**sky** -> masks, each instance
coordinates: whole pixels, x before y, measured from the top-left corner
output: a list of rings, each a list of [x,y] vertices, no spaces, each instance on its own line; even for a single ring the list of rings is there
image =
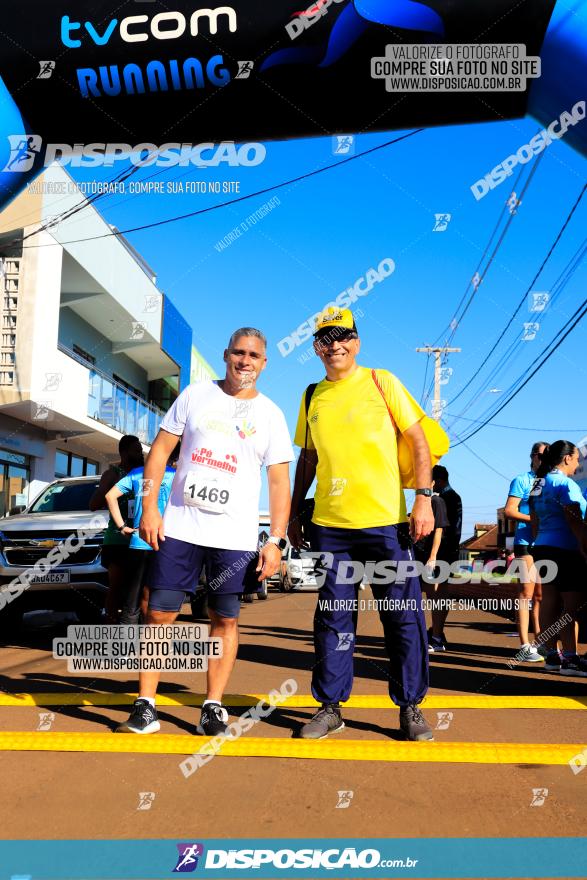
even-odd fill
[[[194,345],[221,375],[222,352],[233,329],[247,324],[261,328],[268,338],[268,364],[258,387],[283,409],[292,432],[304,387],[325,375],[307,340],[285,357],[276,344],[386,258],[394,261],[395,270],[354,303],[362,345],[359,364],[391,370],[419,401],[432,376],[432,361],[424,384],[427,357],[414,349],[447,339],[446,329],[481,260],[519,170],[477,202],[469,187],[531,138],[541,126],[529,119],[426,129],[398,143],[344,163],[345,155],[335,155],[331,137],[265,143],[266,159],[256,167],[141,169],[130,180],[227,182],[238,181],[240,193],[181,193],[129,194],[111,194],[95,204],[109,222],[122,230],[210,207],[329,166],[323,173],[202,215],[127,235],[155,271],[159,288],[168,295],[192,327]],[[583,302],[587,285],[587,260],[567,271],[587,233],[587,195],[581,202],[532,291],[551,294],[546,311],[532,314],[526,301],[506,334],[501,333],[551,247],[586,179],[587,160],[560,140],[524,166],[518,194],[533,167],[537,167],[500,247],[451,343],[462,351],[448,356],[447,366],[453,371],[440,396],[448,402],[442,415],[454,446],[443,461],[464,505],[463,539],[471,535],[474,522],[496,522],[496,508],[505,503],[510,478],[528,468],[530,447],[535,440],[569,439],[576,443],[587,435],[586,380],[586,323],[579,324],[540,371],[498,416],[465,444],[456,445],[498,400]],[[355,155],[398,137],[402,132],[383,131],[354,138]],[[111,180],[123,165],[111,169],[67,169],[77,181]],[[524,322],[540,323],[534,340],[521,341]],[[255,223],[246,219],[273,198],[273,209]],[[243,233],[222,249],[214,246],[238,226]],[[436,214],[451,214],[445,231],[434,231]],[[484,372],[478,368],[496,341],[500,341]],[[453,398],[472,379],[470,386],[453,403]]]

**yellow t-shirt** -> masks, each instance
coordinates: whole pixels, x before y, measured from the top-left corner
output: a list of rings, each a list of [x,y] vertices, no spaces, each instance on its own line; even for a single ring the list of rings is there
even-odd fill
[[[405,501],[398,465],[396,436],[385,402],[373,380],[370,369],[360,367],[348,378],[334,382],[324,379],[318,384],[311,399],[308,414],[308,448],[318,451],[317,484],[313,522],[322,526],[363,529],[400,523],[407,521]],[[425,413],[396,377],[385,370],[377,370],[376,374],[399,431],[403,432],[423,418]],[[305,392],[301,402],[295,436],[296,445],[304,447],[306,431]]]

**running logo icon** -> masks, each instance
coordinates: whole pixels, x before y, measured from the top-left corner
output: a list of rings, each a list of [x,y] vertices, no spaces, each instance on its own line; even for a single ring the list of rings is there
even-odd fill
[[[236,76],[235,74],[235,79],[248,79],[253,69],[254,63],[253,61],[246,60],[237,61],[239,66]]]
[[[172,873],[182,873],[193,872],[197,867],[199,858],[204,854],[204,846],[200,843],[178,843],[176,845],[179,853],[176,865]]]
[[[336,135],[332,137],[332,151],[333,155],[354,155],[355,151],[355,143],[353,135]]]
[[[334,651],[347,651],[351,650],[353,646],[354,636],[354,632],[337,632],[338,639],[338,643]]]
[[[437,712],[438,721],[435,729],[440,730],[448,729],[452,720],[454,716],[452,712]]]
[[[49,60],[45,61],[39,61],[40,69],[37,79],[49,79],[52,75],[55,69],[55,61]]]
[[[11,153],[9,158],[2,171],[25,172],[31,170],[42,146],[42,138],[37,135],[31,135],[22,134],[18,135],[8,135]]]
[[[342,495],[347,484],[347,478],[331,478],[332,485],[329,494],[331,496],[338,496]]]
[[[352,799],[354,795],[354,791],[350,790],[351,791],[338,791],[338,801],[335,808],[345,809],[350,807]]]
[[[442,232],[446,231],[451,220],[452,215],[449,213],[435,213],[435,221],[434,226],[432,232]]]

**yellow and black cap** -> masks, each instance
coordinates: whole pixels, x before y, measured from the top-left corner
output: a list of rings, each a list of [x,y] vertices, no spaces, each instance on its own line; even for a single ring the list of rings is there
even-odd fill
[[[355,321],[352,312],[348,309],[339,309],[331,307],[322,312],[317,318],[313,336],[318,340],[327,337],[332,339],[341,338],[358,338],[358,333]]]

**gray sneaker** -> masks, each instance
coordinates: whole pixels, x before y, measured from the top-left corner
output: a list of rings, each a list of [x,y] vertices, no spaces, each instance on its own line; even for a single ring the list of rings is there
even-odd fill
[[[321,739],[326,737],[331,733],[341,730],[345,727],[340,708],[332,705],[326,705],[316,712],[312,719],[301,728],[299,735],[302,738],[315,739]]]
[[[434,740],[432,731],[417,704],[414,703],[400,709],[400,728],[405,735],[407,740],[414,741]]]

